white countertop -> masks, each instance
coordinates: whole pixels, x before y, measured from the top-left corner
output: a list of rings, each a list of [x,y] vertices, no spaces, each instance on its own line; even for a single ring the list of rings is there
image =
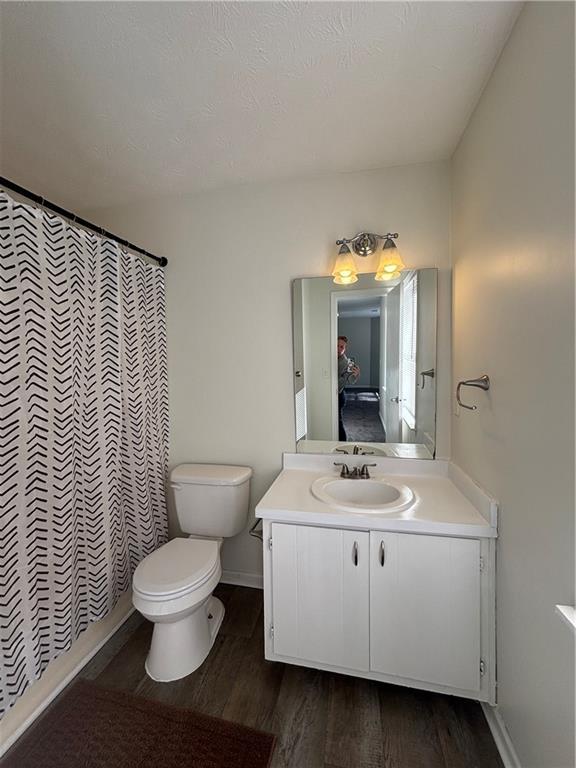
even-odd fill
[[[334,468],[321,467],[311,464],[310,468],[284,468],[256,507],[256,517],[273,521],[343,527],[364,530],[382,530],[472,537],[493,538],[497,536],[495,514],[484,516],[479,511],[450,478],[448,470],[444,472],[435,461],[425,463],[431,465],[429,474],[416,474],[413,470],[403,473],[400,467],[389,470],[389,458],[372,472],[373,477],[390,478],[391,483],[401,483],[411,488],[417,498],[414,505],[404,512],[382,514],[376,513],[342,511],[316,499],[312,494],[310,488],[315,479],[329,475],[339,476]],[[404,460],[396,460],[393,465],[402,464]]]

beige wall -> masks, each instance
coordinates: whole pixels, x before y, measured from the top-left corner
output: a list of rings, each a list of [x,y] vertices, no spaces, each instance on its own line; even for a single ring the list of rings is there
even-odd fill
[[[574,635],[555,613],[555,603],[574,604],[574,449],[574,281],[574,10],[570,3],[527,3],[453,159],[453,251],[454,269],[453,362],[454,380],[488,373],[493,386],[488,394],[467,390],[466,397],[480,406],[476,412],[462,411],[453,420],[453,460],[501,502],[498,554],[497,600],[499,707],[524,768],[571,768],[574,764]]]
[[[252,504],[258,501],[280,469],[282,452],[295,449],[291,338],[291,280],[298,277],[330,274],[336,238],[353,234],[361,229],[398,231],[407,266],[440,268],[439,297],[439,366],[438,455],[449,455],[449,357],[450,353],[449,198],[448,163],[432,163],[288,182],[232,188],[190,197],[143,202],[118,209],[89,211],[87,217],[168,258],[167,289],[172,464],[187,461],[246,464],[253,466]],[[223,565],[229,570],[259,573],[261,569],[260,543],[244,534],[224,544]]]

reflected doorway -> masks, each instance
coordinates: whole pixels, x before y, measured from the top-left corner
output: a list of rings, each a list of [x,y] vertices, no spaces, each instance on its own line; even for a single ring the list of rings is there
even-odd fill
[[[336,320],[338,337],[346,341],[345,359],[349,360],[349,367],[358,366],[360,372],[357,377],[344,373],[339,379],[345,378],[345,385],[340,396],[339,406],[345,437],[338,433],[338,439],[350,442],[386,442],[386,432],[381,417],[380,396],[382,371],[381,360],[381,337],[385,330],[382,326],[385,321],[383,298],[369,291],[364,294],[360,291],[353,296],[340,295],[336,297]]]

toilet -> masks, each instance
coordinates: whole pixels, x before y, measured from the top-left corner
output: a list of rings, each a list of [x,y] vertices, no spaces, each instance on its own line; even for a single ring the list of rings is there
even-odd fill
[[[252,473],[250,467],[203,464],[182,464],[171,470],[170,482],[179,525],[188,538],[174,538],[146,557],[136,568],[133,578],[133,606],[146,618],[154,623],[151,645],[145,665],[148,674],[154,681],[167,682],[182,678],[197,669],[208,655],[224,617],[224,605],[212,594],[221,577],[220,549],[224,538],[235,536],[245,528],[249,503],[249,483]]]

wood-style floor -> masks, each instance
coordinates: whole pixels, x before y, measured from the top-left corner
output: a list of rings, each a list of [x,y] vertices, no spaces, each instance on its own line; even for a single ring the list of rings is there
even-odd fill
[[[144,662],[149,646],[152,626],[134,614],[79,675],[100,685],[202,712],[275,733],[278,739],[271,768],[503,768],[480,706],[474,702],[331,673],[271,662],[264,660],[262,591],[220,584],[215,594],[225,603],[226,616],[210,656],[194,674],[173,683],[154,683],[145,673]]]

